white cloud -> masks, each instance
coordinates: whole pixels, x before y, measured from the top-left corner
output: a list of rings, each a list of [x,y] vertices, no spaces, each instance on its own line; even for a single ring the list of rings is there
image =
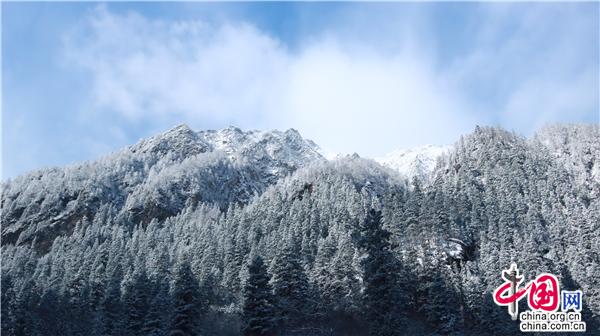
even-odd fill
[[[532,4],[528,5],[503,3],[482,7],[481,20],[487,23],[479,34],[475,35],[473,50],[464,58],[457,61],[448,73],[465,90],[481,91],[490,102],[488,113],[494,115],[496,122],[503,126],[528,135],[548,123],[555,122],[590,122],[590,115],[600,116],[599,87],[598,25],[599,15],[597,9],[579,7],[575,4]],[[596,117],[591,120],[600,122]]]
[[[67,52],[69,59],[91,71],[93,82],[93,98],[99,110],[107,109],[116,111],[131,121],[156,118],[158,122],[172,122],[176,120],[195,122],[211,120],[221,122],[243,118],[248,118],[267,109],[270,94],[279,80],[288,63],[287,56],[276,41],[260,33],[248,25],[211,27],[199,22],[173,22],[151,21],[135,14],[124,16],[113,15],[101,6],[90,18],[88,33],[67,38]]]
[[[594,98],[598,90],[581,89],[590,85],[590,68],[556,74],[546,72],[566,60],[576,62],[578,57],[553,53],[529,73],[524,58],[541,55],[528,49],[527,43],[543,34],[544,27],[520,26],[521,31],[509,40],[495,44],[500,30],[506,35],[506,11],[488,14],[499,22],[477,35],[472,49],[452,64],[441,66],[430,40],[420,48],[415,31],[395,32],[395,36],[411,35],[397,48],[383,52],[329,31],[303,42],[299,50],[290,51],[284,43],[246,23],[210,25],[200,21],[170,21],[150,20],[134,13],[119,16],[99,6],[86,20],[83,30],[66,37],[65,50],[69,60],[91,73],[94,110],[111,113],[132,123],[153,123],[164,128],[183,121],[198,129],[208,125],[236,124],[244,128],[296,128],[329,151],[356,152],[368,156],[378,156],[395,148],[428,143],[450,143],[479,123],[508,120],[522,131],[537,125],[543,120],[554,118],[567,108],[587,110],[599,104]],[[500,103],[489,104],[473,94],[483,82],[491,91],[498,87]],[[574,28],[563,34],[581,33],[585,27]],[[480,111],[491,106],[497,111]],[[524,18],[534,24],[540,20]],[[577,79],[565,84],[562,79]],[[514,52],[524,54],[515,58]],[[529,112],[536,108],[544,111]]]
[[[380,155],[400,146],[413,146],[425,141],[437,143],[451,141],[448,136],[468,132],[473,123],[467,106],[460,100],[460,96],[449,84],[443,75],[435,72],[431,63],[408,51],[402,52],[392,57],[385,57],[365,52],[348,52],[331,41],[308,47],[291,67],[291,76],[284,93],[283,109],[289,114],[291,125],[295,125],[306,132],[308,136],[325,142],[324,146],[345,152],[355,151],[364,155]]]

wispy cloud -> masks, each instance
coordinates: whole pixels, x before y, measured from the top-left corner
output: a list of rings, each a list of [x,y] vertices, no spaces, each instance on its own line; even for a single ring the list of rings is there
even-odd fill
[[[472,102],[487,101],[487,113],[494,115],[497,123],[527,134],[550,122],[600,122],[599,87],[599,46],[598,42],[599,20],[598,4],[584,4],[588,7],[553,3],[555,4],[497,4],[493,6],[482,6],[480,10],[482,24],[479,33],[474,35],[472,48],[466,55],[450,67],[450,74],[467,94],[481,96],[472,98]]]
[[[473,32],[460,51],[450,58],[438,43],[449,37],[434,29],[434,18],[420,14],[418,28],[404,15],[397,26],[387,23],[378,43],[365,43],[365,36],[349,34],[343,18],[337,18],[337,26],[308,36],[293,50],[283,41],[248,22],[207,23],[199,20],[170,20],[150,19],[135,13],[116,14],[103,7],[96,8],[78,29],[65,37],[65,53],[69,59],[91,75],[93,108],[85,113],[105,113],[132,123],[164,125],[186,122],[198,129],[207,125],[236,124],[246,128],[278,128],[295,127],[328,150],[376,156],[395,148],[427,143],[449,143],[478,124],[494,123],[526,133],[546,122],[562,120],[567,112],[574,121],[587,118],[598,109],[598,63],[597,46],[598,16],[584,13],[579,7],[499,5],[481,6],[477,13],[481,18],[471,22]],[[377,48],[388,34],[399,41],[393,48]],[[357,12],[351,12],[346,19],[356,21]]]
[[[194,122],[206,120],[226,121],[232,116],[241,116],[265,110],[269,94],[281,70],[286,68],[286,55],[277,42],[248,25],[211,27],[199,21],[151,21],[134,13],[122,16],[112,14],[103,7],[99,7],[90,15],[83,31],[66,37],[66,52],[69,60],[90,71],[93,82],[93,98],[98,111],[113,110],[131,121],[154,118],[169,121],[179,118]]]

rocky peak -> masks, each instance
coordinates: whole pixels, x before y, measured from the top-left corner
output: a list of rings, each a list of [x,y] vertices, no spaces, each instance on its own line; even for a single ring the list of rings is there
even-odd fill
[[[180,124],[172,129],[152,137],[142,140],[135,145],[131,146],[130,150],[134,153],[152,154],[161,156],[169,153],[173,153],[177,157],[181,159],[190,156],[209,151],[210,149],[209,145],[205,142],[188,126],[184,124]]]

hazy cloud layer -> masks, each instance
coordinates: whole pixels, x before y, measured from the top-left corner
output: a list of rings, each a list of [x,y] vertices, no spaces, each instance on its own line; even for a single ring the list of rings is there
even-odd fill
[[[537,6],[522,13],[517,6],[502,6],[498,8],[482,8],[480,12],[487,24],[480,28],[475,21],[471,45],[451,62],[443,62],[444,51],[432,49],[431,31],[409,29],[412,25],[399,26],[406,31],[396,34],[405,40],[394,48],[383,51],[334,30],[313,36],[292,52],[284,43],[248,23],[207,24],[201,21],[172,21],[150,20],[137,14],[117,15],[100,6],[88,18],[83,32],[67,37],[66,50],[69,58],[92,73],[96,111],[113,111],[132,121],[153,120],[166,126],[183,120],[197,129],[208,123],[234,124],[251,128],[278,128],[295,127],[330,151],[355,152],[369,156],[380,155],[394,148],[425,143],[447,143],[479,124],[499,124],[526,133],[546,122],[564,119],[565,112],[584,115],[598,106],[597,63],[582,64],[578,51],[585,50],[590,28],[594,27],[593,17],[580,19],[576,10],[571,13]],[[555,25],[553,19],[569,19],[568,25]]]
[[[284,129],[292,126],[327,150],[376,157],[395,149],[430,143],[449,144],[478,124],[498,125],[527,135],[548,122],[598,122],[598,61],[598,4],[474,4],[396,4],[373,4],[258,6],[245,14],[242,5],[210,5],[188,4],[170,9],[190,12],[202,8],[198,15],[161,15],[148,10],[152,5],[132,5],[127,11],[112,5],[94,7],[86,5],[83,16],[60,10],[39,16],[51,21],[37,46],[49,38],[60,36],[58,55],[41,53],[39,57],[23,57],[22,69],[35,69],[25,77],[17,67],[10,68],[6,100],[12,108],[3,125],[9,158],[3,164],[9,176],[33,167],[92,158],[183,122],[196,129],[225,127],[231,124],[247,129]],[[267,8],[293,12],[292,21],[265,26],[260,17],[276,22],[278,11],[267,14]],[[61,62],[46,74],[35,65],[41,62]],[[65,148],[55,155],[48,155],[60,145]],[[19,14],[19,6],[13,5],[11,15]],[[8,53],[11,64],[20,58]],[[22,38],[8,40],[24,46]],[[38,87],[51,86],[47,95]],[[11,89],[15,83],[21,84],[19,92]],[[26,28],[13,20],[21,32]],[[48,116],[31,122],[48,111]],[[29,6],[30,12],[43,7]],[[217,8],[221,14],[210,16]]]

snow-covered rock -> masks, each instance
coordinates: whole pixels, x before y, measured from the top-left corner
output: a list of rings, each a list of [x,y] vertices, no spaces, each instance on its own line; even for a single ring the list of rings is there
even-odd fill
[[[159,158],[168,154],[174,155],[176,159],[180,159],[207,152],[221,152],[234,161],[244,157],[248,158],[269,160],[295,168],[299,167],[316,160],[324,160],[317,145],[313,141],[303,138],[295,129],[266,131],[245,131],[233,126],[218,130],[208,130],[195,132],[186,125],[182,124],[155,136],[142,140],[128,149],[133,153],[158,154]]]
[[[197,133],[199,139],[208,144],[213,151],[220,151],[226,153],[230,158],[234,160],[242,158],[253,159],[260,163],[271,166],[271,171],[276,173],[283,169],[289,168],[294,169],[316,161],[322,161],[326,159],[320,154],[319,148],[313,141],[303,138],[296,129],[289,129],[283,132],[276,130],[266,132],[264,131],[243,131],[236,127],[231,126],[225,129],[215,130],[201,131]]]

